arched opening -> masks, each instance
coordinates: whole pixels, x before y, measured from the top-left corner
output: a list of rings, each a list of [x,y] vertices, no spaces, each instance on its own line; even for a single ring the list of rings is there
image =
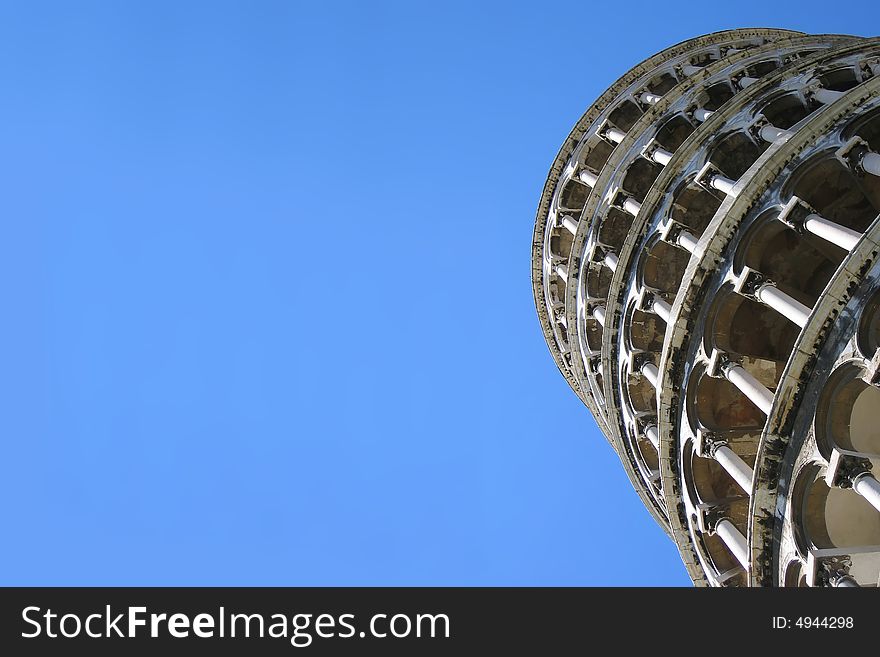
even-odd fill
[[[831,374],[820,395],[815,416],[815,428],[817,447],[824,458],[828,459],[835,447],[845,450],[859,452],[869,456],[880,457],[880,388],[868,384],[861,378],[865,371],[858,361],[851,361],[840,366]]]
[[[782,585],[785,587],[806,587],[808,586],[803,564],[799,559],[794,559],[787,564],[784,573]]]
[[[549,247],[550,253],[565,259],[569,257],[573,240],[572,234],[566,228],[553,228],[550,234],[550,240]]]
[[[766,60],[750,65],[746,68],[745,72],[749,77],[760,78],[776,70],[780,65],[778,61],[774,60]]]
[[[812,112],[814,108],[809,107],[799,94],[789,93],[768,102],[760,112],[772,125],[778,128],[785,129],[790,128],[802,120]]]
[[[727,353],[783,364],[787,362],[799,334],[800,328],[777,311],[760,302],[736,293],[729,286],[719,291],[708,313],[704,335],[707,353],[711,353],[711,349],[717,348]]]
[[[843,132],[844,139],[848,139],[853,136],[857,136],[867,141],[871,149],[875,152],[880,152],[880,109],[874,109],[857,118],[850,123]]]
[[[643,437],[637,437],[634,441],[638,454],[645,466],[648,472],[654,472],[659,470],[659,455],[651,442]]]
[[[555,305],[558,304],[563,303],[564,295],[564,288],[560,288],[558,281],[550,283],[549,287],[550,295],[549,294],[551,303]]]
[[[635,351],[646,351],[658,354],[662,349],[666,325],[656,314],[642,311],[635,308],[634,303],[628,315],[628,323],[625,330],[628,342],[628,349]]]
[[[590,193],[590,188],[574,179],[571,179],[565,183],[560,193],[559,202],[559,208],[578,214],[583,208]]]
[[[695,127],[681,115],[677,115],[666,122],[660,129],[655,137],[655,141],[663,148],[671,152],[675,152],[690,135],[695,131]]]
[[[742,569],[740,564],[717,535],[704,534],[699,531],[696,516],[692,513],[689,517],[690,532],[694,539],[694,544],[700,558],[710,575],[718,579],[724,574],[727,579],[724,585],[737,585],[745,583],[741,575],[738,579],[735,572]],[[683,493],[691,506],[695,506],[706,500],[718,500],[725,499],[725,490],[718,490],[718,485],[711,483],[712,475],[705,472],[706,465],[701,463],[697,465],[698,473],[694,473],[694,465],[697,458],[693,453],[693,442],[689,439],[682,445],[681,458]],[[698,480],[700,489],[696,490]]]
[[[702,234],[720,206],[723,199],[720,194],[714,193],[700,186],[684,183],[677,192],[671,210],[671,218],[675,221],[686,226],[691,233],[698,237]]]
[[[715,535],[700,534],[694,528],[695,540],[702,557],[709,567],[710,572],[719,585],[726,587],[744,587],[748,585],[746,573],[719,536]]]
[[[854,176],[850,168],[829,153],[807,163],[795,172],[786,192],[801,198],[813,207],[823,217],[859,232],[864,232],[877,217],[880,212],[880,178],[873,176],[861,178]]]
[[[699,428],[721,433],[728,431],[742,432],[752,430],[759,434],[765,423],[765,415],[737,388],[725,378],[715,378],[702,373],[695,382],[693,375],[688,384],[688,399],[691,409],[691,415],[695,420]]]
[[[629,372],[627,378],[627,393],[632,410],[636,413],[656,413],[657,408],[656,403],[656,391],[647,378],[640,373],[635,373]]]
[[[865,383],[860,389],[851,409],[849,420],[848,443],[852,450],[864,453],[880,455],[880,424],[878,424],[878,409],[880,409],[880,389]]]
[[[857,70],[851,66],[848,66],[825,72],[817,77],[817,78],[822,87],[836,91],[844,92],[849,90],[861,83],[861,77]]]
[[[702,103],[702,107],[711,111],[716,111],[736,94],[736,92],[731,85],[729,81],[723,81],[708,87],[704,90],[706,97]]]
[[[655,77],[646,85],[650,92],[659,95],[664,95],[678,84],[678,80],[669,73],[664,73]]]
[[[645,198],[654,181],[662,169],[660,165],[643,158],[638,158],[632,164],[627,171],[625,176],[622,182],[621,187],[625,192],[634,197],[641,203]]]
[[[624,437],[627,443],[627,451],[631,454],[635,461],[644,486],[660,504],[664,504],[662,496],[662,485],[660,477],[660,463],[658,451],[647,438],[639,434],[636,423],[632,423],[625,431]]]
[[[628,132],[639,119],[642,115],[641,109],[634,103],[628,100],[625,100],[609,114],[609,122],[624,132]]]
[[[695,490],[700,503],[730,505],[730,518],[744,534],[746,530],[748,501],[741,488],[722,466],[713,458],[704,458],[692,453],[691,458],[691,470]]]
[[[747,528],[748,499],[729,475],[716,461],[699,457],[693,452],[692,445],[689,441],[682,448],[682,476],[685,489],[693,505],[701,504],[718,505],[724,507],[723,515],[733,523],[741,533],[746,534]],[[712,576],[725,586],[746,585],[745,575],[738,561],[718,534],[710,535],[699,531],[696,515],[690,515],[690,528],[697,550]]]
[[[743,264],[771,279],[778,288],[808,307],[812,308],[844,257],[842,249],[820,248],[815,240],[825,241],[811,235],[801,235],[770,215],[765,215],[757,220],[746,234],[737,251],[735,262],[738,268]]]
[[[595,299],[603,299],[607,298],[611,282],[613,275],[612,271],[601,263],[589,263],[586,269],[585,276],[585,289],[588,297]]]
[[[880,514],[862,496],[850,489],[829,488],[823,478],[815,478],[807,488],[800,509],[799,518],[809,547],[823,549],[880,545]]]
[[[602,340],[602,327],[597,320],[591,317],[587,317],[584,321],[584,337],[589,351],[594,352],[598,352],[601,350]]]
[[[610,208],[601,223],[597,238],[598,243],[609,248],[615,253],[619,253],[625,241],[627,234],[632,223],[632,216],[616,208]]]
[[[582,163],[585,168],[597,172],[601,170],[607,162],[615,147],[604,140],[594,136],[584,148],[582,152]]]
[[[734,132],[720,140],[711,151],[710,161],[727,177],[733,180],[738,180],[751,166],[767,148],[768,144],[762,141],[759,146],[743,132]]]
[[[642,257],[639,266],[642,284],[648,288],[674,294],[678,289],[685,270],[689,261],[690,253],[682,249],[675,247],[669,243],[658,239],[648,248]]]

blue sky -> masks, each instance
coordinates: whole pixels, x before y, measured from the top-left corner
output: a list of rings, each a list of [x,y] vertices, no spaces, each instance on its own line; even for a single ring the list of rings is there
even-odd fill
[[[677,1],[626,12],[613,3],[454,3],[155,2],[7,3],[0,5],[0,209],[2,213],[0,423],[4,446],[0,498],[5,530],[0,549],[0,584],[41,585],[689,585],[675,548],[639,502],[611,449],[556,369],[541,336],[530,294],[529,251],[535,208],[555,150],[584,109],[627,68],[668,45],[698,34],[736,26],[767,25],[812,31],[861,33],[878,25],[874,1],[854,1],[832,16],[821,3],[740,1],[721,12]]]

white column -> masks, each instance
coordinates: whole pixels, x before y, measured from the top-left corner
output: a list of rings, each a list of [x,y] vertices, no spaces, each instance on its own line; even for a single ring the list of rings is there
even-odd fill
[[[725,445],[720,445],[714,449],[713,456],[735,480],[743,490],[750,494],[753,471],[735,452]]]
[[[574,235],[577,230],[577,223],[570,215],[565,215],[562,219],[561,224]]]
[[[605,133],[605,137],[611,141],[619,144],[625,138],[626,134],[620,130],[616,128],[609,128]]]
[[[853,489],[863,497],[876,509],[880,512],[880,483],[869,473],[865,473],[855,478],[853,485]]]
[[[605,323],[605,310],[604,306],[597,306],[593,309],[592,316],[598,323],[604,327]]]
[[[745,76],[739,79],[738,84],[741,89],[744,89],[759,81],[760,79],[748,76]]]
[[[662,96],[648,92],[645,92],[640,95],[639,99],[641,103],[646,104],[655,104],[661,100]]]
[[[824,239],[833,243],[847,251],[851,251],[862,236],[862,234],[840,225],[825,218],[817,214],[809,214],[804,221],[804,228],[810,232]]]
[[[834,102],[843,96],[844,92],[830,90],[819,87],[811,90],[811,95],[819,102],[825,104],[829,104]]]
[[[850,588],[861,588],[858,584],[852,577],[848,576],[842,576],[835,578],[832,582],[832,586],[839,588],[843,587]]]
[[[603,260],[604,264],[613,272],[615,272],[618,264],[618,259],[617,255],[611,252],[607,252]]]
[[[648,439],[657,451],[659,453],[660,449],[660,445],[659,432],[657,426],[653,425],[649,425],[645,430],[645,434]]]
[[[587,170],[582,170],[578,175],[578,179],[585,184],[591,187],[595,187],[596,181],[597,183],[598,176],[594,174]]]
[[[760,409],[768,416],[772,406],[774,396],[772,392],[768,389],[756,379],[741,366],[737,364],[732,364],[725,369],[725,376],[732,383],[756,405]]]
[[[566,266],[561,264],[556,266],[555,270],[557,275],[561,278],[567,283],[567,279],[568,273]]]
[[[651,154],[650,156],[653,161],[662,166],[666,166],[672,158],[673,154],[665,149],[660,148],[656,148]]]
[[[715,112],[701,108],[697,108],[699,109],[694,110],[693,115],[695,119],[701,122],[704,122]]]
[[[728,195],[733,195],[733,188],[735,184],[735,181],[720,175],[713,175],[709,182],[710,186]]]
[[[641,204],[633,198],[627,198],[623,204],[623,209],[630,214],[634,216],[637,216],[641,208]]]
[[[664,300],[656,296],[651,303],[651,310],[662,319],[665,323],[669,323],[671,315],[671,305]]]
[[[731,521],[724,519],[718,523],[715,531],[719,535],[730,550],[744,568],[748,570],[749,566],[748,547],[746,539],[739,531]]]
[[[866,172],[875,176],[880,176],[880,154],[871,152],[864,155],[861,161],[861,166]]]
[[[781,140],[787,139],[793,134],[790,132],[771,125],[765,125],[760,129],[759,134],[761,138],[768,142],[772,143]]]
[[[682,73],[686,76],[691,76],[703,70],[702,67],[686,64],[688,65],[683,65],[681,69]]]
[[[658,385],[659,377],[659,371],[656,365],[652,363],[644,363],[641,368],[641,372],[656,390]]]
[[[773,285],[769,284],[764,284],[759,287],[756,292],[756,296],[758,300],[772,308],[796,324],[801,327],[805,326],[812,310],[796,300]]]
[[[692,254],[696,251],[698,240],[695,236],[686,230],[682,230],[677,237],[677,244],[684,248]]]

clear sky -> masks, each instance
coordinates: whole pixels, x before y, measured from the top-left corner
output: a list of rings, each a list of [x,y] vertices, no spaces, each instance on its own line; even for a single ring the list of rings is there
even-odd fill
[[[40,585],[687,585],[689,581],[673,545],[644,509],[594,422],[559,374],[544,343],[531,298],[529,260],[534,214],[546,173],[561,142],[584,109],[626,69],[666,46],[701,33],[747,25],[865,34],[879,25],[876,0],[852,0],[833,13],[819,2],[619,3],[151,2],[4,3],[0,8],[0,296],[5,306],[0,331],[0,430],[2,437],[0,583]]]

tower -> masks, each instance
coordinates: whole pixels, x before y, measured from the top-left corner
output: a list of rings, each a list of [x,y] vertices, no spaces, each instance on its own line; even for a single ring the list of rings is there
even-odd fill
[[[695,584],[718,586],[877,586],[880,569],[880,386],[880,38],[804,34],[777,29],[739,29],[710,34],[675,45],[635,66],[603,93],[576,124],[554,160],[540,200],[532,246],[532,288],[544,336],[561,372],[594,416],[647,508],[675,542]]]

